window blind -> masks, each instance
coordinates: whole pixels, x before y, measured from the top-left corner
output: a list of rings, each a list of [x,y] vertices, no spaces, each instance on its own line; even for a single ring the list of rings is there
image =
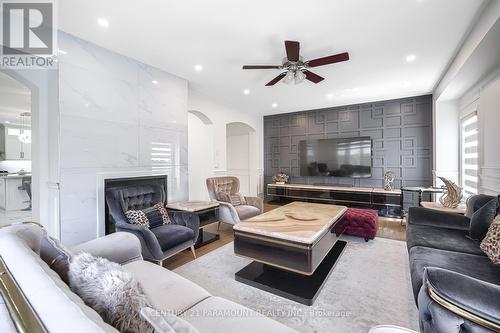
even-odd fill
[[[479,162],[478,157],[478,121],[477,112],[474,112],[461,120],[461,185],[464,190],[464,195],[467,197],[478,193],[478,166]]]

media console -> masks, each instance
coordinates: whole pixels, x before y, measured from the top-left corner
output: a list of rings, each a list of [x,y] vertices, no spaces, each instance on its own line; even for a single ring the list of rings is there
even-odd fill
[[[279,185],[281,184],[267,184],[267,195],[273,198],[328,203],[349,206],[374,209],[378,211],[380,216],[395,217],[401,217],[403,201],[402,192],[399,190],[387,191],[381,188],[353,187],[347,187],[331,185],[325,185],[289,184]]]

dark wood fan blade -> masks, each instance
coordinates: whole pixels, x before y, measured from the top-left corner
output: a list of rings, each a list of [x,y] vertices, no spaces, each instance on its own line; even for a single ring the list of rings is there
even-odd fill
[[[302,72],[306,75],[306,79],[312,82],[317,83],[318,83],[325,79],[324,78],[310,71],[306,70]]]
[[[244,69],[280,69],[281,67],[282,66],[274,65],[245,65],[241,68]]]
[[[349,60],[349,55],[347,52],[343,53],[342,53],[335,55],[324,57],[308,61],[307,63],[308,67],[314,67],[326,65],[335,63]]]
[[[285,46],[287,55],[287,59],[292,62],[296,62],[299,60],[299,56],[300,44],[298,41],[285,41]]]
[[[266,86],[271,86],[275,84],[284,78],[286,74],[286,72],[284,72],[282,73],[266,84]]]

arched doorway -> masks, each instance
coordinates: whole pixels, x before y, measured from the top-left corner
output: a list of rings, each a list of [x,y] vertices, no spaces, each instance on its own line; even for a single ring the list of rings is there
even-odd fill
[[[32,106],[32,91],[25,83],[3,72],[0,72],[0,225],[33,220],[32,207],[32,201],[33,185],[31,173],[32,169],[31,151],[32,141],[32,128],[31,124]]]
[[[247,195],[257,195],[258,190],[257,163],[257,147],[256,132],[254,128],[247,124],[242,122],[231,122],[226,125],[226,152],[227,174],[232,176],[236,176],[240,181],[240,193]]]
[[[206,179],[212,176],[214,167],[213,163],[214,155],[213,122],[205,115],[201,112],[193,110],[188,112],[188,160],[189,188],[189,200],[209,200],[208,192],[205,183]]]

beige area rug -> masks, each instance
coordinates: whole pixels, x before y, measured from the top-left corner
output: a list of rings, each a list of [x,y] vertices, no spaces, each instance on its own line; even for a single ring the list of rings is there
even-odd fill
[[[175,272],[201,286],[214,295],[226,298],[260,312],[301,332],[325,332],[354,333],[367,332],[373,326],[384,324],[396,325],[418,330],[418,313],[412,295],[407,251],[405,242],[379,238],[367,243],[362,239],[344,235],[343,239],[348,241],[348,245],[317,298],[313,306],[306,306],[235,281],[233,274],[248,264],[249,260],[235,256],[233,252],[233,242],[176,269]]]

